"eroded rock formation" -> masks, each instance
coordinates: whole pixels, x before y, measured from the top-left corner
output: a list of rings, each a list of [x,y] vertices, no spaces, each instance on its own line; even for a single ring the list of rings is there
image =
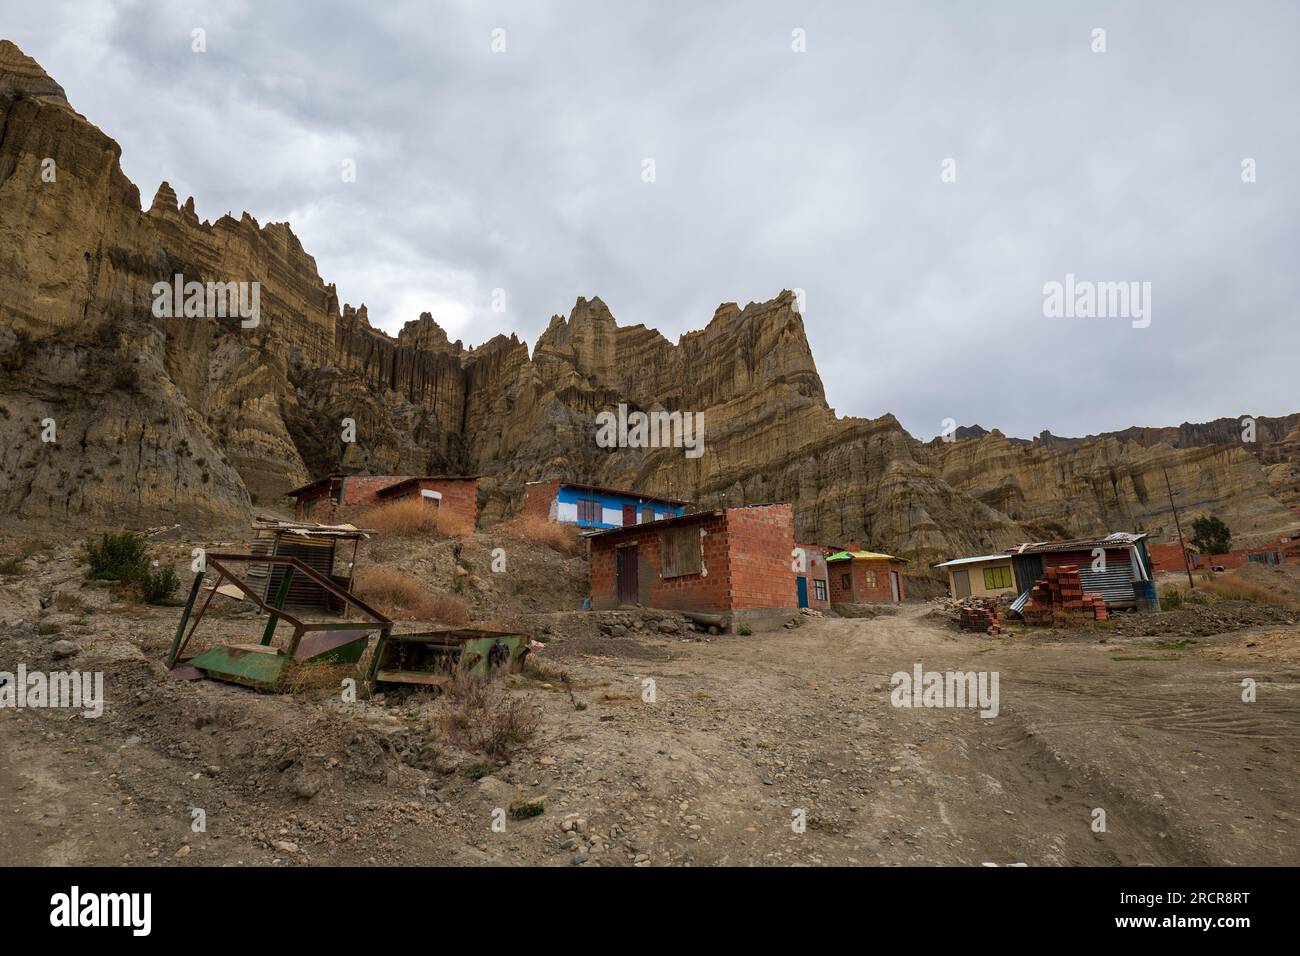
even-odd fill
[[[1244,446],[1234,420],[1175,429],[1139,429],[1086,439],[1011,440],[978,427],[960,430],[958,442],[919,443],[889,414],[870,420],[839,417],[829,408],[792,294],[744,307],[722,304],[705,327],[672,342],[645,326],[620,327],[600,298],[579,298],[568,316],[555,316],[532,350],[512,335],[467,350],[425,313],[392,337],[370,326],[365,307],[343,306],[287,224],[228,216],[206,223],[163,182],[146,211],[120,168],[118,145],[70,107],[59,85],[11,43],[0,51],[0,508],[31,517],[139,524],[176,520],[212,524],[244,522],[255,504],[339,466],[391,473],[480,473],[484,521],[499,519],[516,507],[523,481],[550,475],[671,494],[706,505],[790,501],[800,541],[859,541],[924,561],[1053,534],[1142,526],[1161,531],[1168,519],[1165,468],[1183,507],[1218,511],[1238,530],[1274,531],[1295,520],[1300,416],[1260,421],[1258,443]],[[689,459],[680,448],[602,449],[594,441],[597,414],[623,403],[634,410],[704,412],[705,454]],[[260,319],[155,317],[153,287],[179,274],[187,281],[259,283]],[[345,418],[355,423],[356,442],[342,441]],[[58,440],[42,441],[43,423],[53,421]]]

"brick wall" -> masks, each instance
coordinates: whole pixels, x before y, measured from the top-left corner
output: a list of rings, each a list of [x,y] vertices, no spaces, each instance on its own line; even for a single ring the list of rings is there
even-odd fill
[[[419,495],[420,491],[426,490],[438,492],[441,496],[439,503],[439,509],[441,513],[466,522],[472,527],[477,523],[477,478],[458,479],[454,478],[424,478],[419,481],[417,490],[416,485],[398,495],[375,500],[375,504],[381,504]]]
[[[806,577],[808,582],[808,596],[809,608],[824,610],[830,607],[830,597],[828,571],[826,561],[826,549],[818,545],[802,544],[796,543],[795,547],[803,550],[806,557],[805,562],[806,572],[801,575],[796,572],[796,577]],[[826,587],[827,598],[823,599],[818,599],[814,582],[821,581]]]
[[[662,578],[661,532],[666,529],[652,525],[611,536],[594,536],[590,542],[589,576],[592,605],[596,610],[618,607],[617,576],[617,553],[621,547],[635,546],[637,554],[639,603],[646,607],[719,613],[728,610],[729,592],[729,574],[725,516],[702,515],[699,519],[670,527],[688,527],[705,533],[702,539],[703,573],[666,578]]]
[[[788,503],[763,506],[727,509],[725,513],[731,579],[730,586],[730,606],[734,610],[797,608],[795,575],[792,567],[794,542],[792,506]]]
[[[661,532],[667,529],[655,524],[591,538],[589,570],[592,605],[596,610],[618,607],[617,576],[617,553],[621,547],[636,545],[639,603],[647,607],[715,613],[736,612],[762,612],[790,609],[797,607],[795,576],[792,567],[794,541],[792,508],[786,504],[726,510],[722,515],[702,515],[694,520],[668,527],[702,529],[703,573],[662,578]]]
[[[561,481],[557,478],[542,481],[529,483],[525,485],[524,495],[520,513],[525,516],[532,516],[544,519],[553,519],[552,509],[556,501]]]
[[[415,476],[373,476],[351,475],[343,477],[340,501],[334,502],[329,496],[328,486],[298,500],[295,506],[295,519],[328,524],[350,523],[364,512],[383,503],[384,499],[377,498],[378,492]],[[445,479],[425,479],[420,482],[420,487],[440,492],[442,496],[440,506],[473,523],[477,520],[477,478],[449,478]]]
[[[901,601],[905,596],[905,586],[902,575],[903,563],[896,561],[855,559],[828,563],[832,603],[893,603],[893,596],[889,572],[898,572],[899,597]],[[851,585],[846,589],[842,580],[848,574]]]
[[[1180,572],[1185,570],[1184,557],[1184,549],[1178,544],[1148,543],[1148,551],[1152,564],[1153,570],[1157,572]],[[1191,556],[1196,556],[1194,551]]]

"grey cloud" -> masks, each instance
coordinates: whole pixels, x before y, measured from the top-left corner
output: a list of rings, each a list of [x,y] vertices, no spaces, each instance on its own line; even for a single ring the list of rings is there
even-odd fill
[[[368,303],[372,320],[392,331],[426,309],[467,344],[513,330],[530,341],[579,295],[601,295],[622,323],[653,325],[670,338],[706,323],[718,302],[761,300],[793,286],[807,290],[806,326],[831,401],[839,413],[873,417],[890,410],[919,437],[935,435],[945,417],[1028,436],[1046,427],[1062,435],[1300,409],[1294,370],[1300,338],[1295,319],[1300,70],[1292,49],[1300,15],[1289,3],[998,4],[600,3],[71,3],[51,9],[2,1],[4,31],[65,86],[72,104],[122,144],[124,166],[147,200],[165,178],[207,218],[246,209],[261,221],[288,219],[344,301]],[[1155,308],[1151,328],[1136,331],[1124,320],[1046,320],[1040,289],[1069,272],[1086,279],[1151,281]],[[1241,158],[1259,161],[1259,183],[1240,183]],[[209,53],[190,53],[190,29],[207,29]],[[1089,52],[1091,28],[1107,29],[1107,53]],[[508,53],[490,53],[490,30],[506,29]],[[342,158],[357,159],[358,183],[340,182]],[[956,158],[958,182],[940,183],[940,161]],[[489,310],[494,287],[508,290],[508,313]],[[793,28],[807,30],[807,53],[790,51]],[[640,182],[644,157],[657,161],[657,183]]]

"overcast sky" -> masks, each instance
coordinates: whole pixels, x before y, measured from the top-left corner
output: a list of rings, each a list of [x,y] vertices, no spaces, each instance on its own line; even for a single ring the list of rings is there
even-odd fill
[[[651,325],[670,339],[705,325],[720,302],[766,301],[784,288],[805,290],[805,324],[830,403],[842,415],[895,414],[917,437],[932,438],[947,418],[1030,437],[1046,427],[1058,435],[1300,410],[1300,186],[1300,4],[1286,3],[661,2],[114,2],[0,3],[0,28],[65,87],[72,105],[121,144],[123,166],[147,205],[164,178],[207,219],[247,210],[262,223],[287,219],[343,302],[367,303],[372,322],[393,333],[424,310],[468,346],[512,330],[532,344],[553,313],[568,314],[577,295],[601,296],[621,324]],[[1150,327],[1136,329],[1128,318],[1045,318],[1043,286],[1070,273],[1082,280],[1151,282]],[[192,52],[193,29],[205,29],[207,52]],[[1256,161],[1256,183],[1241,181],[1245,158]],[[495,288],[506,290],[506,312],[491,310]],[[356,160],[356,182],[343,182],[343,160]],[[943,161],[952,158],[957,181],[942,182]],[[504,30],[505,52],[493,52],[494,30]]]

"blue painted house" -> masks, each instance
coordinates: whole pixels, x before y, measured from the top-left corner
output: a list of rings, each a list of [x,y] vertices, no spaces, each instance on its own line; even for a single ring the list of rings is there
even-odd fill
[[[654,520],[683,515],[687,502],[666,497],[563,481],[559,478],[527,483],[521,513],[586,528],[601,529],[621,528]]]

